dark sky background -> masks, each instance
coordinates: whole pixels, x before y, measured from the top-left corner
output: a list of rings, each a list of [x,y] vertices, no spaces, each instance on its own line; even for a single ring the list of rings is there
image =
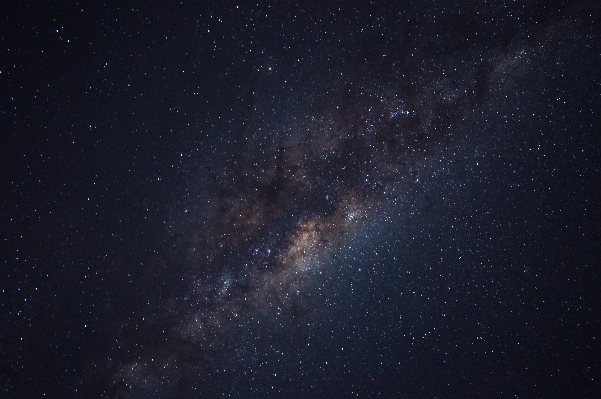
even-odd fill
[[[600,117],[601,13],[595,2],[272,2],[151,2],[143,4],[14,1],[0,7],[0,398],[383,397],[599,397],[601,393],[601,194]]]

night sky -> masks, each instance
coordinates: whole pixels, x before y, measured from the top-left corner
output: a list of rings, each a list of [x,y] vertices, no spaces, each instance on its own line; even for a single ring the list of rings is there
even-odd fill
[[[7,2],[0,10],[0,398],[313,398],[600,397],[601,385],[601,9],[593,2],[490,2],[231,2],[150,2],[133,6],[117,2]]]

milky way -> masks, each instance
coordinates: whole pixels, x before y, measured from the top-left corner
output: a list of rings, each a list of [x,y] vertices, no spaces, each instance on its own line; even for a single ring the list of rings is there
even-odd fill
[[[595,1],[510,2],[493,0],[484,2],[417,1],[321,2],[152,2],[124,7],[120,2],[5,2],[0,13],[0,125],[2,260],[0,283],[0,397],[124,398],[573,397],[601,397],[599,290],[601,152],[600,125],[601,14]]]
[[[325,316],[312,297],[326,295],[327,283],[336,272],[334,260],[362,239],[359,232],[377,223],[376,208],[413,190],[427,162],[461,145],[476,148],[479,139],[477,132],[465,137],[466,130],[476,127],[473,115],[491,99],[495,101],[512,90],[529,59],[542,56],[541,42],[528,46],[515,46],[504,52],[493,50],[428,60],[404,74],[403,68],[393,67],[387,79],[366,77],[349,81],[335,79],[317,112],[303,112],[303,107],[292,109],[284,122],[271,120],[256,110],[266,106],[277,106],[254,91],[244,124],[230,139],[224,162],[201,165],[194,183],[204,188],[197,197],[180,203],[170,229],[170,239],[190,271],[186,273],[187,291],[169,301],[159,319],[158,327],[149,327],[148,334],[157,334],[159,342],[138,350],[133,359],[115,373],[116,384],[142,394],[179,381],[190,381],[229,369],[244,373],[264,336],[294,334],[294,326]],[[269,84],[269,77],[261,76],[260,84]]]

